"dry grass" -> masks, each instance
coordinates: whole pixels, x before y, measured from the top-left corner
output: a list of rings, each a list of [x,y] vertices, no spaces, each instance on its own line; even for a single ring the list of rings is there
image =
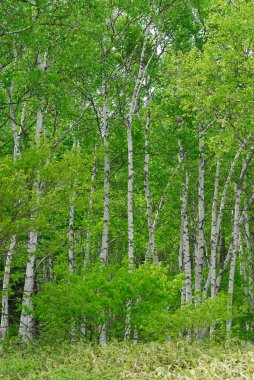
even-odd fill
[[[250,344],[232,345],[227,347],[217,346],[203,346],[182,344],[154,344],[139,345],[112,344],[101,347],[93,347],[80,345],[74,346],[41,346],[37,345],[29,346],[9,347],[3,346],[0,358],[0,378],[7,380],[27,379],[32,380],[89,380],[138,379],[142,380],[151,379],[187,379],[204,380],[243,379],[254,380],[254,346]]]

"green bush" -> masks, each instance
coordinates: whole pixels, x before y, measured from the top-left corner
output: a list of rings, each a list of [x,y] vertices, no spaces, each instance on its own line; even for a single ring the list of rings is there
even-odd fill
[[[107,340],[115,340],[122,341],[125,333],[127,316],[130,324],[130,338],[138,331],[138,341],[156,341],[175,340],[181,337],[195,338],[200,335],[209,337],[209,326],[216,327],[216,337],[223,338],[225,334],[225,323],[229,316],[227,310],[228,296],[222,293],[212,300],[208,298],[198,305],[190,304],[183,307],[180,306],[180,290],[183,283],[183,276],[170,277],[168,267],[146,263],[137,268],[130,266],[127,262],[123,265],[113,265],[109,266],[99,263],[85,269],[81,275],[62,273],[60,267],[56,282],[46,284],[43,288],[33,299],[36,307],[35,316],[39,324],[40,335],[46,339],[78,340],[81,336],[90,342],[98,342],[101,326],[106,326]]]

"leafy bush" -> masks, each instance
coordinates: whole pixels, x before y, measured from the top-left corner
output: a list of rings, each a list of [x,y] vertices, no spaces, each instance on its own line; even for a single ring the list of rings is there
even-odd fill
[[[228,295],[220,294],[213,300],[205,300],[199,305],[190,304],[180,308],[180,290],[183,283],[183,276],[170,277],[167,267],[160,265],[153,265],[146,263],[136,269],[126,262],[123,266],[113,265],[109,266],[99,263],[85,269],[81,275],[65,273],[60,276],[60,271],[55,282],[47,284],[34,298],[36,309],[35,315],[40,327],[40,334],[44,337],[50,339],[78,339],[82,336],[89,341],[98,342],[101,327],[105,326],[108,340],[115,339],[119,341],[124,339],[127,318],[129,321],[131,338],[137,331],[139,341],[158,341],[173,340],[190,335],[195,338],[197,330],[202,331],[202,336],[209,335],[209,326],[215,326],[218,332],[220,327],[222,336],[225,336],[224,326],[228,316],[227,309]]]
[[[108,266],[99,263],[85,269],[81,275],[64,273],[63,280],[59,280],[53,283],[46,284],[41,292],[34,297],[36,308],[35,316],[40,323],[42,334],[65,339],[74,328],[79,336],[78,327],[84,325],[86,332],[86,338],[93,341],[98,339],[99,329],[102,324],[106,324],[108,337],[122,340],[124,335],[126,316],[130,315],[131,327],[131,334],[137,327],[140,337],[145,340],[159,339],[164,333],[165,322],[170,314],[178,307],[179,299],[178,295],[182,282],[181,276],[171,279],[168,275],[168,268],[158,265],[144,264],[138,268],[130,267],[128,263],[120,266],[114,265]]]

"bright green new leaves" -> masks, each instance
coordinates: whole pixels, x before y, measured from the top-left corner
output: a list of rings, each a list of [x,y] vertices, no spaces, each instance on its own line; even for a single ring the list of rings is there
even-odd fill
[[[101,264],[94,264],[83,271],[82,276],[64,274],[65,279],[45,286],[42,292],[35,297],[36,309],[36,316],[42,323],[42,329],[49,338],[52,334],[60,339],[68,337],[74,322],[76,323],[76,336],[80,335],[80,326],[84,324],[86,332],[86,339],[98,339],[98,327],[104,322],[107,327],[107,334],[112,338],[122,340],[124,335],[126,315],[130,313],[131,321],[131,330],[133,335],[135,327],[138,329],[140,339],[148,341],[162,339],[168,326],[167,320],[177,307],[177,300],[182,282],[181,278],[170,279],[168,275],[168,269],[161,266],[146,264],[137,269],[130,269],[127,263],[120,266],[113,265],[109,267]]]

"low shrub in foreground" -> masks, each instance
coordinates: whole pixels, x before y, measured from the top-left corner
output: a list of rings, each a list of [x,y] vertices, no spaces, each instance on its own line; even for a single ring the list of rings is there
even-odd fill
[[[254,372],[254,346],[250,344],[230,344],[230,346],[188,344],[181,342],[177,344],[170,343],[166,344],[150,343],[136,345],[124,343],[113,343],[108,345],[98,346],[85,345],[81,344],[75,345],[39,345],[34,343],[28,345],[20,344],[6,344],[1,347],[0,364],[0,378],[7,380],[64,380],[90,380],[149,379],[193,379],[198,380],[229,379],[252,379]]]
[[[138,342],[154,341],[163,342],[187,336],[192,339],[203,337],[209,337],[209,327],[213,326],[216,332],[214,338],[222,339],[225,335],[225,323],[229,317],[227,304],[228,300],[227,295],[221,293],[214,299],[203,300],[199,305],[191,304],[181,307],[180,302],[180,290],[183,283],[183,276],[170,277],[168,268],[161,265],[144,264],[138,268],[130,267],[129,263],[120,266],[114,265],[109,266],[98,264],[84,270],[81,276],[67,273],[61,276],[56,276],[57,280],[44,286],[42,290],[34,298],[36,309],[35,315],[38,322],[40,337],[46,338],[55,341],[56,339],[77,341],[81,338],[91,342],[98,342],[101,329],[105,328],[107,341],[114,339],[121,342],[126,334],[126,329],[130,330],[129,339],[138,334]]]

